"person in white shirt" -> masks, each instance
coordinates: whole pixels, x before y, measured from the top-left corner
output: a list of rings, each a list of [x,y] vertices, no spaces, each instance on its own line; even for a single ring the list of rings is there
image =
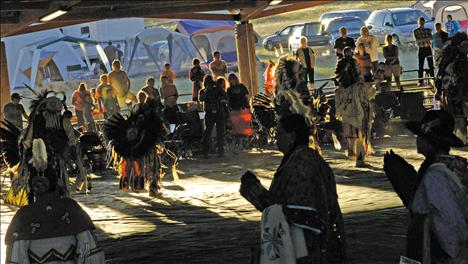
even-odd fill
[[[374,74],[377,69],[378,63],[378,52],[377,50],[380,45],[378,39],[373,35],[369,34],[369,29],[365,26],[361,27],[360,32],[361,36],[357,39],[356,43],[356,47],[358,47],[360,43],[363,43],[365,47],[366,52],[369,53],[372,65],[373,72]]]

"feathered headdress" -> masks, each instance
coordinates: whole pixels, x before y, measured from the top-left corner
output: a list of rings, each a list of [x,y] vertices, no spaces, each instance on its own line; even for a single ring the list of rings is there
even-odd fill
[[[314,121],[312,115],[310,103],[311,96],[310,95],[304,73],[304,69],[300,62],[290,55],[285,55],[280,58],[277,64],[276,73],[277,83],[275,103],[277,111],[280,116],[291,114],[301,114],[311,126]]]

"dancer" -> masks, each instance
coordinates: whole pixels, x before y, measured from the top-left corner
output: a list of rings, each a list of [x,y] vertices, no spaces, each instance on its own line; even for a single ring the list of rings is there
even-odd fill
[[[440,65],[435,82],[437,90],[436,97],[440,100],[442,108],[454,115],[455,121],[455,134],[466,143],[468,142],[468,132],[466,124],[466,119],[468,115],[468,74],[466,74],[468,70],[468,60],[467,56],[468,52],[467,48],[468,38],[466,33],[459,33],[450,39],[450,44],[445,47],[442,52]]]
[[[283,115],[279,122],[277,141],[278,150],[285,154],[268,190],[263,187],[257,177],[249,171],[242,175],[240,193],[259,210],[263,212],[262,221],[261,263],[269,263],[263,261],[280,261],[274,263],[345,263],[345,250],[343,220],[338,200],[333,172],[317,151],[308,147],[310,126],[309,128],[304,117],[298,114]],[[291,240],[297,242],[292,245]]]
[[[335,99],[336,115],[343,123],[343,133],[347,142],[347,148],[346,153],[348,157],[352,157],[356,159],[356,167],[364,167],[368,166],[365,162],[365,157],[369,154],[370,148],[370,135],[372,123],[373,111],[371,104],[371,100],[375,99],[375,90],[369,83],[365,84],[360,76],[358,64],[352,57],[352,50],[349,46],[344,49],[344,58],[338,61],[335,73],[339,87],[335,91]]]
[[[71,112],[67,110],[65,94],[61,100],[52,91],[46,91],[41,94],[36,94],[37,98],[32,101],[31,111],[27,127],[22,133],[11,123],[5,120],[1,123],[5,126],[0,128],[0,136],[5,145],[5,157],[10,168],[17,166],[17,173],[13,179],[10,203],[21,206],[26,204],[23,195],[27,195],[29,204],[34,203],[34,191],[31,187],[32,180],[36,177],[46,177],[49,182],[49,191],[57,191],[60,196],[70,197],[71,185],[68,178],[67,164],[77,164],[79,174],[76,181],[76,187],[81,190],[84,182],[84,188],[92,188],[87,179],[87,173],[83,166],[82,158],[80,154],[79,141],[71,124]]]
[[[155,111],[155,107],[148,103],[141,103],[129,116],[124,118],[120,113],[117,113],[107,119],[103,128],[104,134],[111,143],[113,149],[114,155],[115,166],[119,173],[120,177],[120,189],[124,190],[131,189],[137,193],[145,188],[145,182],[149,187],[149,195],[152,197],[159,195],[161,190],[161,164],[159,158],[157,145],[160,144],[164,132],[161,119],[157,112]]]
[[[60,197],[57,191],[51,191],[51,184],[47,178],[54,178],[47,175],[32,178],[31,187],[35,202],[19,209],[13,218],[6,232],[5,239],[7,250],[6,263],[38,263],[51,264],[56,263],[79,264],[106,264],[103,248],[99,244],[94,233],[95,228],[89,216],[80,206],[77,202],[69,198]]]
[[[423,263],[468,263],[468,201],[467,190],[468,186],[467,159],[449,154],[450,147],[463,147],[463,142],[453,134],[455,123],[451,114],[443,110],[432,110],[427,112],[420,122],[410,122],[406,124],[407,128],[417,136],[416,143],[418,153],[424,155],[425,159],[418,172],[407,162],[403,158],[391,151],[386,154],[384,160],[384,170],[394,188],[410,212],[410,222],[407,237],[407,257]]]

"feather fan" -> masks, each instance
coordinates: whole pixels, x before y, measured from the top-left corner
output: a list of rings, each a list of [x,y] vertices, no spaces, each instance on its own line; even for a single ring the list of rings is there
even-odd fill
[[[16,165],[21,161],[20,148],[19,141],[21,136],[21,132],[15,125],[5,119],[2,123],[5,127],[0,127],[0,137],[1,149],[6,162],[9,167],[12,167]]]
[[[110,141],[110,143],[117,154],[125,158],[139,158],[144,156],[155,147],[158,141],[163,135],[163,126],[160,118],[154,111],[145,111],[140,108],[137,112],[133,112],[125,119],[119,112],[108,118],[104,125],[103,130],[105,135]]]

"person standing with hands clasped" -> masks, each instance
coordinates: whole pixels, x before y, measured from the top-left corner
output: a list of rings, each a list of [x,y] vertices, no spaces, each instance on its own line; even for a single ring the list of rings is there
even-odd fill
[[[399,60],[399,53],[398,46],[393,45],[393,39],[392,35],[386,35],[386,45],[383,49],[383,54],[385,58],[385,76],[389,90],[391,87],[391,83],[392,75],[394,76],[397,88],[401,91],[401,87],[400,78],[401,68]]]
[[[413,33],[416,43],[417,48],[418,46],[418,72],[419,86],[423,85],[424,62],[426,59],[429,67],[429,72],[430,76],[434,77],[434,67],[432,55],[432,50],[431,46],[432,42],[432,33],[430,29],[425,27],[425,20],[423,17],[419,17],[418,22],[419,27],[413,31]]]
[[[200,68],[200,63],[199,59],[194,59],[192,65],[193,63],[193,66],[190,71],[189,73],[189,77],[192,82],[192,100],[196,102],[198,101],[199,90],[200,91],[202,87],[202,85],[203,79],[205,75],[205,73],[201,67]]]
[[[309,88],[312,92],[314,89],[314,70],[316,58],[315,60],[315,54],[312,48],[308,47],[308,40],[306,37],[302,36],[300,40],[301,46],[301,47],[297,49],[296,54],[297,59],[299,60],[303,67],[304,67],[305,71],[306,80],[307,80],[309,84]]]

